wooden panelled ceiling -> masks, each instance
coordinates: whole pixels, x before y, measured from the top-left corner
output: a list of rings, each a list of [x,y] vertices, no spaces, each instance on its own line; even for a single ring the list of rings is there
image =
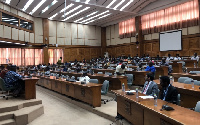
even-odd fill
[[[31,3],[27,8],[25,11],[26,13],[30,14],[35,7],[39,4],[41,4],[41,5],[35,12],[31,14],[35,17],[48,18],[52,17],[51,20],[55,20],[69,22],[84,24],[101,26],[103,27],[111,25],[116,24],[121,21],[139,15],[147,14],[147,13],[161,9],[183,3],[184,2],[190,1],[191,0],[0,0],[3,2],[7,2],[13,7],[21,10],[24,8],[28,1],[32,2]],[[66,6],[67,8],[69,8],[62,12],[60,11],[65,8]],[[44,11],[45,8],[48,8],[45,12]],[[124,7],[125,5],[126,5],[128,6]],[[66,14],[66,16],[62,15]],[[122,10],[123,7],[125,8]]]

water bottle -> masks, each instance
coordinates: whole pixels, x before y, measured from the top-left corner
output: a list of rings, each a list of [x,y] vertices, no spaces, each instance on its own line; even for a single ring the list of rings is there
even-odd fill
[[[191,80],[191,84],[193,89],[194,89],[194,80]]]
[[[136,88],[136,98],[138,98],[138,88]]]
[[[185,73],[189,73],[187,71],[187,67],[185,70]]]
[[[173,82],[173,78],[174,77],[170,76],[170,83],[172,86]]]
[[[194,68],[196,68],[196,65],[194,61]]]
[[[154,106],[157,106],[157,96],[158,95],[154,94]]]
[[[125,92],[125,86],[123,82],[122,87],[122,91]]]

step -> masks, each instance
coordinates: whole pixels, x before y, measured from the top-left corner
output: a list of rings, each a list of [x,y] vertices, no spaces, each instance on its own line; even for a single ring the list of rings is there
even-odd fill
[[[17,125],[25,125],[29,123],[35,119],[43,114],[44,114],[44,108],[42,104],[38,104],[40,105],[30,106],[32,107],[26,107],[14,112],[14,118],[16,122]]]
[[[26,100],[26,101],[19,104],[14,105],[10,105],[6,107],[5,105],[5,107],[1,107],[0,109],[0,113],[10,112],[18,110],[25,107],[28,107],[36,105],[42,104],[42,100],[33,99],[31,100]]]
[[[14,113],[12,112],[7,112],[5,113],[0,113],[0,121],[6,120],[9,119],[13,119],[14,117]]]
[[[8,120],[0,121],[0,125],[16,125],[16,123],[14,119],[6,119]]]

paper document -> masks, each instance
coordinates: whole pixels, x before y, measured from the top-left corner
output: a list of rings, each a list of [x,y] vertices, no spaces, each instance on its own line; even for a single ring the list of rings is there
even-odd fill
[[[129,91],[124,91],[127,92],[137,92],[135,90],[131,90]]]
[[[152,96],[139,96],[140,98],[145,99],[150,99],[155,97]]]

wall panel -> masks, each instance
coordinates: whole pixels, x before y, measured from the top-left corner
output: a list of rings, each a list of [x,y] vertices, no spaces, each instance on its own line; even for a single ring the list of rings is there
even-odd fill
[[[12,39],[11,38],[11,27],[5,26],[4,27],[4,38]]]
[[[12,28],[12,39],[14,40],[18,40],[18,34],[19,36],[18,32],[18,29],[14,28]]]
[[[4,35],[3,25],[0,25],[0,37],[3,37]]]
[[[28,42],[29,42],[29,32],[26,32],[25,30],[25,41]]]
[[[49,21],[49,36],[52,37],[56,37],[56,21]]]
[[[35,41],[34,37],[35,39],[34,34],[34,33],[30,33],[30,42],[32,43],[36,42]]]

